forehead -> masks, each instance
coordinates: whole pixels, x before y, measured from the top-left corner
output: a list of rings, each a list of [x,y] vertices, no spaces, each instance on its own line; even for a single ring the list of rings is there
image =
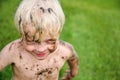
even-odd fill
[[[41,38],[41,42],[43,40],[54,39],[52,40],[56,40],[60,37],[57,36],[48,34],[47,36],[47,34]]]
[[[41,29],[43,28],[39,29],[30,24],[28,26],[27,24],[24,28],[24,31],[25,37],[30,38],[33,40],[35,39],[36,40],[40,39],[38,40],[52,39],[58,39],[59,37],[59,36],[58,32],[53,31],[55,30],[51,31],[51,29],[47,28]]]

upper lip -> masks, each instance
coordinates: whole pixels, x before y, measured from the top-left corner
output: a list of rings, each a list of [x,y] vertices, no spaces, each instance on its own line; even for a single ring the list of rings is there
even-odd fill
[[[40,57],[46,56],[45,55],[45,53],[42,52],[35,54]]]
[[[40,53],[42,54],[47,52],[45,51],[40,51],[34,50],[33,52],[37,54],[41,54]]]
[[[40,53],[36,53],[39,54],[46,54],[43,52],[38,52]]]
[[[47,53],[47,51],[40,51],[42,52],[38,51],[35,51],[36,54],[39,55],[41,54],[42,55]]]

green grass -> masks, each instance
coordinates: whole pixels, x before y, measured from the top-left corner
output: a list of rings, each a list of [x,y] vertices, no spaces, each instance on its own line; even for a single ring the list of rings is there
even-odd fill
[[[60,0],[61,3],[66,16],[66,21],[61,35],[61,39],[70,42],[75,48],[78,53],[79,59],[79,71],[78,75],[72,80],[120,80],[120,35],[120,4],[119,6],[120,2],[119,0]],[[12,41],[20,37],[14,25],[13,19],[14,17],[15,11],[20,1],[21,0],[1,0],[0,3],[0,50],[7,44]],[[3,70],[0,74],[0,80],[10,80],[11,75],[11,69],[9,66]],[[60,73],[60,79],[63,74],[63,72],[67,66],[68,65],[65,65]]]

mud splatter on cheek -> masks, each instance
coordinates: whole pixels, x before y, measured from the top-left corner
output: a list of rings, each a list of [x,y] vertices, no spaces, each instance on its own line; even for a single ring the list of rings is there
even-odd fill
[[[50,53],[54,52],[56,50],[52,49],[49,49]]]
[[[56,48],[56,46],[54,45],[52,46],[50,46],[49,49],[50,53],[54,52]]]
[[[58,66],[57,68],[56,66],[57,72],[59,70]]]

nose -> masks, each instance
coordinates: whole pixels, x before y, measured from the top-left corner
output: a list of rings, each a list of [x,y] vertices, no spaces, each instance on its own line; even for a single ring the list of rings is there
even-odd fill
[[[45,46],[41,45],[37,45],[36,48],[36,49],[38,52],[42,52],[46,51],[47,47],[44,45]]]

